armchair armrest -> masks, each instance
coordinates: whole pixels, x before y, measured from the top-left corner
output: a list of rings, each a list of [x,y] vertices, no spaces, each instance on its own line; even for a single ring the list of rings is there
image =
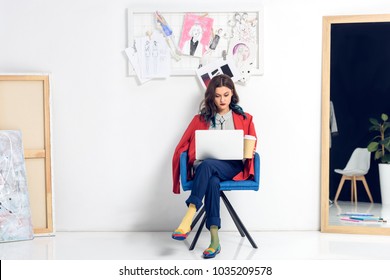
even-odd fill
[[[181,153],[180,158],[180,179],[182,188],[184,191],[191,190],[193,182],[187,180],[187,176],[188,172],[187,171],[188,153],[186,150],[185,152]]]
[[[260,155],[256,152],[255,151],[254,160],[254,181],[259,184],[260,182]]]

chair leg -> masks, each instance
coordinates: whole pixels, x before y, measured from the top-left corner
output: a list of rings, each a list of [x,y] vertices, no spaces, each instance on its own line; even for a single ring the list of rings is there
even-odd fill
[[[227,209],[235,224],[239,232],[242,237],[245,237],[245,234],[243,230],[242,231],[242,227],[239,222],[237,218],[237,215],[235,215],[234,210],[231,204],[224,193],[221,190],[221,197]]]
[[[189,250],[193,250],[196,244],[201,233],[206,221],[206,216],[205,214],[200,224],[196,234],[189,248]],[[203,214],[204,210],[202,213]]]
[[[196,216],[191,225],[191,230],[193,229],[201,217],[205,212],[205,207],[203,206]]]
[[[225,203],[225,205],[230,205],[228,206],[230,209],[232,214],[233,214],[232,218],[237,221],[242,230],[245,234],[251,244],[253,248],[258,248],[256,244],[249,233],[240,219],[232,206],[224,193],[221,190],[221,196],[223,199]],[[234,219],[233,217],[234,215]]]
[[[352,180],[353,184],[352,183],[353,188],[354,198],[355,204],[357,201],[357,183],[356,176],[353,176]]]
[[[334,201],[335,202],[337,202],[338,198],[343,187],[344,183],[346,179],[346,177],[347,176],[343,175],[340,181],[336,194]]]
[[[240,233],[242,237],[247,237],[253,248],[258,248],[256,244],[249,233],[240,219],[229,201],[224,193],[221,190],[221,196],[228,211],[237,227],[237,228]],[[204,227],[206,220],[206,216],[205,214],[201,222],[194,238],[189,248],[189,250],[193,250]],[[191,229],[193,229],[199,220],[205,213],[205,207],[202,207],[201,209],[193,221],[191,225]]]
[[[367,193],[369,198],[372,204],[374,202],[370,191],[366,180],[365,177],[366,176],[362,176],[358,178],[362,181]]]

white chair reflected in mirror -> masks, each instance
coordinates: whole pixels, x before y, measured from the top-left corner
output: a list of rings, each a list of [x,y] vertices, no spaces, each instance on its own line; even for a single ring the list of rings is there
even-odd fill
[[[370,201],[373,203],[373,199],[366,180],[365,176],[368,172],[370,168],[370,159],[371,153],[365,148],[356,148],[353,152],[347,164],[344,169],[335,169],[334,171],[342,175],[336,194],[334,201],[337,202],[338,198],[346,180],[351,180],[351,202],[357,202],[357,181],[362,181]]]

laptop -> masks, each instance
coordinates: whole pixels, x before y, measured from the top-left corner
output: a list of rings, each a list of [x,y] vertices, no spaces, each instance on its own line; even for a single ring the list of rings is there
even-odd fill
[[[197,160],[203,160],[209,158],[217,159],[222,160],[239,160],[243,159],[244,135],[243,130],[195,130],[195,156]]]

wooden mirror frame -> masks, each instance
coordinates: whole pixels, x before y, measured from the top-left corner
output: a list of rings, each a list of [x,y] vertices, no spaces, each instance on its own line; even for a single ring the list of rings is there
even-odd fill
[[[322,141],[321,146],[321,232],[334,233],[372,234],[383,235],[390,235],[390,228],[361,226],[349,226],[329,225],[329,201],[330,167],[330,131],[329,127],[330,113],[330,93],[331,45],[331,30],[332,24],[353,23],[365,23],[386,22],[390,22],[390,15],[352,15],[348,16],[323,16],[323,37],[322,60],[322,114],[321,123],[322,121],[321,137]]]

